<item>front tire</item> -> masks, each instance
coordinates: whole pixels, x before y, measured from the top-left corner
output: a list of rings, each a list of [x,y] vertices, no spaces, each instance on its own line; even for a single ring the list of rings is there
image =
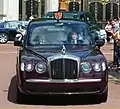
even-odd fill
[[[0,33],[0,43],[3,44],[7,43],[8,41],[8,35],[5,33]]]

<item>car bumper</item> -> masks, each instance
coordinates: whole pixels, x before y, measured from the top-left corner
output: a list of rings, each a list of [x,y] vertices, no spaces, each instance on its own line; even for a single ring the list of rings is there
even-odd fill
[[[55,94],[59,95],[64,94],[62,95],[67,94],[69,95],[74,94],[100,94],[104,93],[107,89],[108,85],[107,81],[103,81],[102,79],[89,79],[73,80],[48,80],[32,79],[28,79],[26,80],[21,84],[23,85],[18,85],[20,91],[25,94],[30,95],[46,95],[50,94],[57,95]]]

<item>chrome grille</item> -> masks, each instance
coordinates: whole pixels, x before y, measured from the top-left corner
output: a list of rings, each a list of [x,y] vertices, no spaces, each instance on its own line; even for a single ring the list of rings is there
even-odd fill
[[[50,68],[51,72],[50,70],[51,74],[51,79],[77,79],[78,69],[78,65],[76,60],[68,59],[61,58],[61,59],[52,60],[50,63]]]

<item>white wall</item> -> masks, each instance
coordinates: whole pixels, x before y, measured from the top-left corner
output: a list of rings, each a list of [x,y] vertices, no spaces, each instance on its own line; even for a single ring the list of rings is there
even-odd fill
[[[3,15],[3,0],[0,0],[0,15]],[[2,17],[0,17],[0,20],[2,20]]]
[[[45,13],[47,13],[49,11],[58,11],[59,2],[58,1],[60,0],[45,0]]]
[[[3,19],[6,20],[18,20],[19,14],[19,0],[3,0],[5,2],[3,3],[4,5],[3,4],[4,8],[3,13],[8,16]],[[1,1],[1,0],[0,0],[0,1]]]
[[[4,14],[3,13],[3,0],[0,0],[0,15]]]

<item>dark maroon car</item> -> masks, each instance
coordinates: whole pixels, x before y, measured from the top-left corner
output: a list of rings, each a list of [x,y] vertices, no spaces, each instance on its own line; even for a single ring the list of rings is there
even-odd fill
[[[106,102],[108,93],[108,83],[107,62],[104,56],[100,50],[99,47],[104,45],[104,40],[94,39],[95,35],[90,29],[88,24],[77,20],[69,20],[61,19],[63,20],[47,19],[33,19],[29,24],[27,30],[26,35],[22,38],[21,34],[18,34],[15,39],[14,44],[16,46],[20,46],[20,49],[18,51],[17,62],[16,66],[17,78],[17,97],[19,102],[24,96],[29,95],[55,95],[74,94],[84,95],[88,94],[89,95],[93,95],[102,102]]]

